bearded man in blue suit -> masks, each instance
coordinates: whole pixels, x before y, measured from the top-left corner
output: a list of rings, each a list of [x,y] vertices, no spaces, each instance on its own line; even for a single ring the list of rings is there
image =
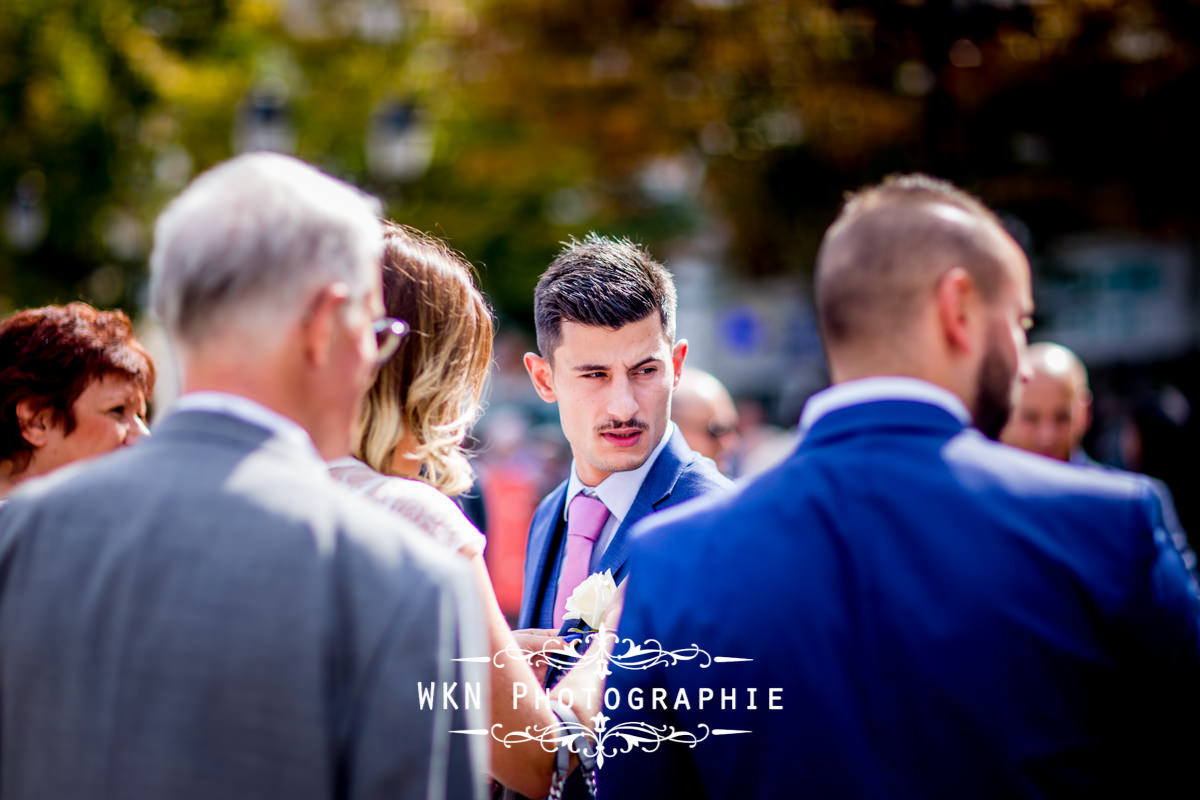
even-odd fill
[[[601,735],[607,757],[598,775],[602,797],[904,798],[1142,796],[1185,779],[1195,756],[1197,693],[1200,682],[1200,597],[1164,528],[1159,506],[1145,482],[1050,461],[991,441],[1005,422],[1013,380],[1021,368],[1032,305],[1029,261],[989,209],[948,184],[922,176],[902,176],[853,196],[823,239],[814,294],[834,386],[810,399],[801,418],[802,443],[786,463],[734,494],[656,516],[635,531],[620,635],[642,645],[652,639],[682,658],[622,660],[620,645],[605,699],[613,698]]]
[[[635,522],[654,512],[713,490],[732,488],[713,462],[693,451],[670,419],[671,395],[679,380],[688,346],[686,340],[675,341],[676,292],[670,273],[643,249],[627,241],[594,236],[567,244],[541,277],[534,293],[535,326],[540,354],[526,353],[525,366],[541,399],[558,404],[560,421],[574,457],[569,476],[537,507],[530,527],[519,628],[559,629],[571,627],[563,602],[587,575],[611,571],[619,584],[627,573],[628,533]],[[589,540],[569,535],[571,510],[586,501],[594,508]]]

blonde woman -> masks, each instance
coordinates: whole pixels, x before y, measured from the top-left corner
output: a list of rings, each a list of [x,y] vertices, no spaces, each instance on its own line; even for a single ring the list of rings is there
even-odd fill
[[[478,416],[480,396],[491,360],[493,325],[490,309],[474,283],[471,267],[444,243],[400,225],[386,223],[383,263],[384,300],[388,315],[405,321],[410,327],[394,356],[381,368],[364,401],[355,455],[329,463],[332,476],[412,521],[426,533],[470,559],[477,577],[493,653],[517,646],[496,599],[483,558],[485,539],[450,498],[470,488],[474,477],[461,443]],[[536,675],[523,659],[512,658],[492,670],[491,719],[506,732],[556,724]],[[499,783],[531,797],[543,797],[549,789],[554,755],[532,742],[507,747],[492,738],[492,774]],[[582,721],[599,710],[599,687],[603,669],[601,648],[591,648],[598,652],[583,661],[551,691],[552,698],[573,697],[570,707]]]
[[[354,457],[331,463],[331,474],[410,519],[436,539],[470,557],[481,556],[485,540],[451,500],[472,486],[473,474],[461,444],[478,415],[480,394],[490,365],[493,327],[490,310],[474,284],[470,267],[444,243],[394,223],[386,223],[383,283],[386,313],[407,323],[409,327],[397,350],[378,373],[365,398]]]

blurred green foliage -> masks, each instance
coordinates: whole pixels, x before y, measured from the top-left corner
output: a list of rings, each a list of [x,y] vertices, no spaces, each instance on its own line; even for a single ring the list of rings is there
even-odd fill
[[[726,266],[748,276],[805,271],[843,192],[895,170],[926,170],[957,180],[1023,220],[1035,237],[1071,230],[1124,226],[1169,235],[1191,232],[1197,217],[1196,101],[1200,3],[1099,0],[837,2],[833,0],[615,0],[585,4],[538,0],[0,0],[0,310],[81,297],[106,306],[140,307],[154,216],[191,176],[255,140],[245,125],[265,124],[277,145],[381,196],[394,218],[443,236],[480,266],[485,287],[502,316],[527,324],[533,284],[562,239],[593,229],[634,236],[660,253],[694,237],[715,237]],[[391,131],[432,136],[432,160],[405,173],[376,167],[368,135],[381,108],[400,119]]]

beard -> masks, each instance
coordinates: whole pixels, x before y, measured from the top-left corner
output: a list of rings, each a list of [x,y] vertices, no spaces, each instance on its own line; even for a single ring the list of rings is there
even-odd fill
[[[998,337],[994,328],[989,334],[986,350],[978,373],[975,404],[973,415],[975,426],[988,438],[998,440],[1001,432],[1007,423],[1012,407],[1012,391],[1017,369],[1005,357],[998,343]]]

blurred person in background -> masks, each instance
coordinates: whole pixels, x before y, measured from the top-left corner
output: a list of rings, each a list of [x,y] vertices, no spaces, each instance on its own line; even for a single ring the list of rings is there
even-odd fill
[[[735,398],[738,423],[738,433],[737,444],[729,459],[732,466],[731,476],[744,483],[782,463],[795,448],[798,439],[796,430],[782,427],[771,423],[766,404],[761,398],[747,395]]]
[[[155,364],[135,337],[129,318],[122,311],[101,311],[81,302],[18,311],[0,323],[0,501],[22,482],[78,460],[87,459],[136,442],[149,433],[145,423],[147,399],[154,390]]]
[[[1040,342],[1028,348],[1028,378],[1014,387],[1013,412],[1000,437],[1004,443],[1044,456],[1082,466],[1103,469],[1117,469],[1090,458],[1082,444],[1092,420],[1092,399],[1086,367],[1074,352],[1058,343]],[[1187,566],[1194,571],[1197,561],[1177,513],[1171,491],[1162,480],[1146,477],[1161,505],[1164,524]]]
[[[1028,352],[1029,377],[1024,383],[1017,383],[1012,414],[1000,437],[1006,444],[1062,461],[1086,465],[1097,465],[1082,448],[1082,441],[1091,423],[1092,398],[1086,369],[1081,360],[1070,350],[1058,344],[1043,342],[1030,345]]]
[[[536,742],[502,744],[503,733],[555,726],[557,721],[536,675],[525,660],[514,655],[520,649],[495,597],[484,560],[485,538],[450,498],[471,488],[475,478],[462,444],[480,412],[480,395],[491,363],[493,322],[489,307],[474,283],[471,265],[441,241],[395,223],[384,223],[383,296],[386,313],[409,326],[396,352],[379,370],[364,399],[353,454],[328,463],[333,477],[405,518],[436,541],[469,559],[483,604],[476,612],[487,624],[491,652],[499,661],[492,670],[491,724],[500,726],[491,738],[491,774],[500,783],[523,794],[541,798],[549,790],[555,755]],[[597,699],[601,672],[591,666],[599,654],[577,669],[551,693],[557,699],[569,688],[578,719],[589,719],[600,707],[586,704]],[[546,643],[548,636],[521,640],[533,650]],[[508,649],[513,657],[499,656]],[[592,688],[590,696],[579,689]]]
[[[183,392],[146,442],[21,487],[0,515],[0,728],[21,734],[0,736],[0,784],[5,798],[212,797],[346,798],[483,797],[487,751],[480,739],[450,732],[487,726],[483,710],[462,705],[421,708],[414,686],[482,683],[487,672],[459,657],[476,656],[487,647],[467,566],[404,520],[351,493],[330,479],[325,461],[348,453],[361,400],[380,360],[395,343],[395,321],[384,317],[379,266],[382,244],[377,201],[299,161],[279,154],[251,153],[220,164],[196,178],[157,218],[151,262],[151,299],[181,367]]]
[[[714,375],[698,368],[685,366],[672,398],[671,418],[692,449],[714,461],[723,474],[731,477],[733,468],[732,458],[739,441],[737,409],[727,389]]]

